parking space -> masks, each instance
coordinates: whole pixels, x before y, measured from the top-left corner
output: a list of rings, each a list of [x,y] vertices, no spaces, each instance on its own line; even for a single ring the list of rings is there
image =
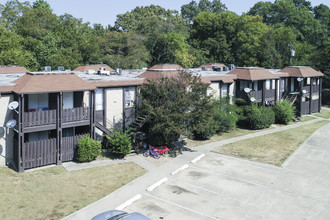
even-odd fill
[[[265,219],[328,219],[330,203],[326,198],[322,199],[322,190],[327,195],[330,187],[325,183],[321,184],[317,191],[313,190],[314,179],[286,169],[214,153],[209,153],[202,159],[195,164],[189,164],[189,167],[173,176],[168,174],[168,181],[162,184],[151,192],[146,192],[142,194],[142,198],[124,209],[130,212],[139,212],[153,219]]]

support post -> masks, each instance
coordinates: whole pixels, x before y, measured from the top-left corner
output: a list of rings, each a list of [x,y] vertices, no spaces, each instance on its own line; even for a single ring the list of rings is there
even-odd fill
[[[94,123],[95,117],[95,92],[96,91],[92,90],[90,92],[90,129],[91,135],[90,133],[91,138],[95,139],[95,121]]]
[[[58,165],[62,164],[62,143],[62,122],[63,116],[62,112],[63,106],[63,93],[61,92],[57,94],[57,108],[56,119],[57,117],[56,124],[57,138],[57,142],[56,147],[57,145],[57,151],[56,164]]]
[[[278,101],[279,97],[278,99],[279,95],[280,88],[279,90],[278,85],[279,80],[277,79],[275,79],[275,102]]]
[[[322,102],[321,104],[322,100],[322,79],[320,76],[319,81],[319,99],[318,112],[321,112],[321,108]]]
[[[18,98],[19,105],[18,120],[18,144],[17,149],[18,147],[17,154],[17,166],[18,172],[23,172],[25,168],[25,160],[24,155],[25,157],[24,140],[23,125],[24,107],[24,95],[22,94],[20,94]]]
[[[312,114],[312,100],[313,89],[313,85],[312,81],[313,83],[313,78],[310,78],[310,85],[309,100],[309,114]]]
[[[262,105],[265,106],[265,99],[266,85],[266,80],[263,80],[262,82],[263,86],[262,91]]]

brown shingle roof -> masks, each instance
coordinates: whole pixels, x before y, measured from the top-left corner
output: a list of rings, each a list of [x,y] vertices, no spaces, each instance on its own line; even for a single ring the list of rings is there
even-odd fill
[[[237,79],[250,80],[252,81],[270,79],[275,79],[279,78],[279,76],[275,74],[272,74],[269,70],[262,68],[251,67],[248,67],[244,68],[237,68],[229,72],[228,74],[232,74],[237,75]]]
[[[237,78],[237,76],[232,74],[231,75],[227,75],[211,76],[203,76],[201,77],[201,81],[204,83],[210,84],[211,82],[222,81],[224,83],[232,83],[235,81],[233,80]]]
[[[26,73],[30,71],[25,68],[26,67],[20,66],[0,66],[0,74],[18,73]]]
[[[88,70],[93,70],[97,71],[101,69],[99,68],[105,68],[106,71],[115,71],[107,65],[105,64],[97,64],[95,65],[82,65],[73,70],[73,71],[77,71],[86,72]]]
[[[142,85],[144,83],[144,79],[139,79],[137,80],[124,80],[118,81],[120,80],[112,81],[107,81],[93,82],[89,82],[89,84],[91,84],[96,87],[110,87],[127,86],[133,86]]]
[[[75,74],[71,73],[67,73],[55,74],[56,73],[34,74],[29,73],[14,81],[14,83],[17,85],[13,87],[13,91],[19,94],[36,93],[61,92],[59,91],[76,91],[95,90],[96,87],[86,82]]]
[[[163,77],[173,78],[177,77],[180,72],[184,70],[180,65],[172,64],[157,64],[159,65],[155,65],[143,73],[138,76],[138,78],[144,78],[147,80],[156,80]]]
[[[148,69],[149,70],[183,70],[183,69],[180,65],[174,64],[159,64],[155,65]]]
[[[218,63],[215,63],[211,64],[204,64],[199,67],[200,68],[204,67],[208,69],[212,69],[213,66],[220,67],[226,67],[226,65]]]
[[[279,71],[281,72],[288,73],[290,77],[318,77],[323,76],[325,75],[321,72],[317,71],[314,69],[310,67],[306,66],[299,66],[295,67],[287,67]]]

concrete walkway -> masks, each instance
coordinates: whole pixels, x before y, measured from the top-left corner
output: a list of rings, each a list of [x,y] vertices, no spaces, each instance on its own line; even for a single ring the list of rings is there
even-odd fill
[[[82,164],[66,163],[62,165],[69,171],[74,170],[83,169],[96,166],[103,166],[116,163],[129,162],[134,162],[149,171],[149,172],[114,192],[90,205],[68,216],[63,219],[90,219],[94,216],[100,213],[117,207],[138,194],[143,194],[150,185],[158,181],[184,165],[187,164],[195,158],[202,154],[213,154],[209,152],[215,147],[238,141],[273,133],[317,122],[325,119],[317,118],[316,119],[304,122],[299,122],[288,126],[275,128],[247,135],[194,147],[194,152],[185,152],[184,154],[172,159],[165,163],[159,166],[156,166],[142,157],[136,156],[127,157],[125,160],[111,161],[97,161],[87,164]],[[330,180],[330,171],[328,171],[329,165],[325,160],[330,157],[330,150],[328,146],[323,153],[314,149],[314,148],[319,146],[319,150],[324,148],[324,143],[330,143],[330,124],[327,125],[315,132],[284,164],[284,168],[280,168],[270,165],[252,162],[264,167],[268,167],[277,171],[280,172],[285,169],[299,173],[302,173],[312,175],[311,171],[320,170],[323,172],[317,172],[317,178],[321,178],[322,175],[326,175]],[[310,158],[312,157],[315,162],[312,166],[305,164],[303,158]],[[234,160],[243,160],[238,158],[234,158]],[[287,177],[289,182],[290,178],[291,177]]]

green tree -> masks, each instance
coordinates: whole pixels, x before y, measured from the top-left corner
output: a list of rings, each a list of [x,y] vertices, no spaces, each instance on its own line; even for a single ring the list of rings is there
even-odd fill
[[[4,27],[0,26],[0,65],[20,65],[28,67],[33,67],[33,58],[31,53],[25,50],[22,44],[23,38],[15,33],[16,32],[11,32],[5,29]]]
[[[45,10],[50,13],[53,11],[48,2],[44,0],[38,0],[33,3],[33,8],[36,8],[41,7]]]
[[[103,62],[114,68],[137,69],[147,67],[150,60],[150,54],[145,45],[145,39],[144,35],[136,34],[133,32],[128,33],[124,32],[110,32],[108,31],[105,36],[99,37],[99,46],[102,50]]]
[[[9,0],[11,1],[7,1],[4,6],[0,4],[0,15],[1,13],[0,20],[0,24],[1,24],[7,29],[12,30],[16,25],[19,19],[23,14],[24,10],[30,6],[28,1],[22,3],[17,0]]]
[[[227,9],[227,7],[219,0],[213,0],[212,2],[208,0],[200,0],[198,4],[197,3],[196,1],[192,1],[188,4],[181,6],[181,12],[183,17],[189,19],[190,22],[194,21],[193,20],[199,13],[204,12],[209,12],[217,14],[219,14],[226,11]]]
[[[232,12],[224,12],[219,15],[209,12],[203,12],[194,18],[192,27],[190,40],[193,47],[200,51],[204,51],[203,55],[204,55],[206,62],[217,62],[232,63],[234,59],[234,55],[233,50],[234,40],[236,36],[238,22],[240,17]]]
[[[269,28],[266,24],[262,22],[261,18],[257,16],[242,15],[238,23],[237,30],[237,34],[235,39],[235,43],[233,48],[235,52],[235,64],[242,66],[260,66],[259,54],[264,50],[262,42],[263,36],[269,32]]]
[[[171,146],[173,142],[178,140],[179,136],[185,133],[186,128],[192,128],[193,124],[190,124],[191,121],[202,123],[203,114],[207,111],[202,110],[207,106],[205,100],[210,98],[205,97],[207,86],[200,81],[200,79],[182,71],[177,77],[173,78],[161,78],[154,81],[151,81],[141,87],[141,98],[144,100],[139,108],[139,114],[144,115],[149,115],[144,128],[147,134],[147,138],[150,144],[155,145],[164,145]]]

